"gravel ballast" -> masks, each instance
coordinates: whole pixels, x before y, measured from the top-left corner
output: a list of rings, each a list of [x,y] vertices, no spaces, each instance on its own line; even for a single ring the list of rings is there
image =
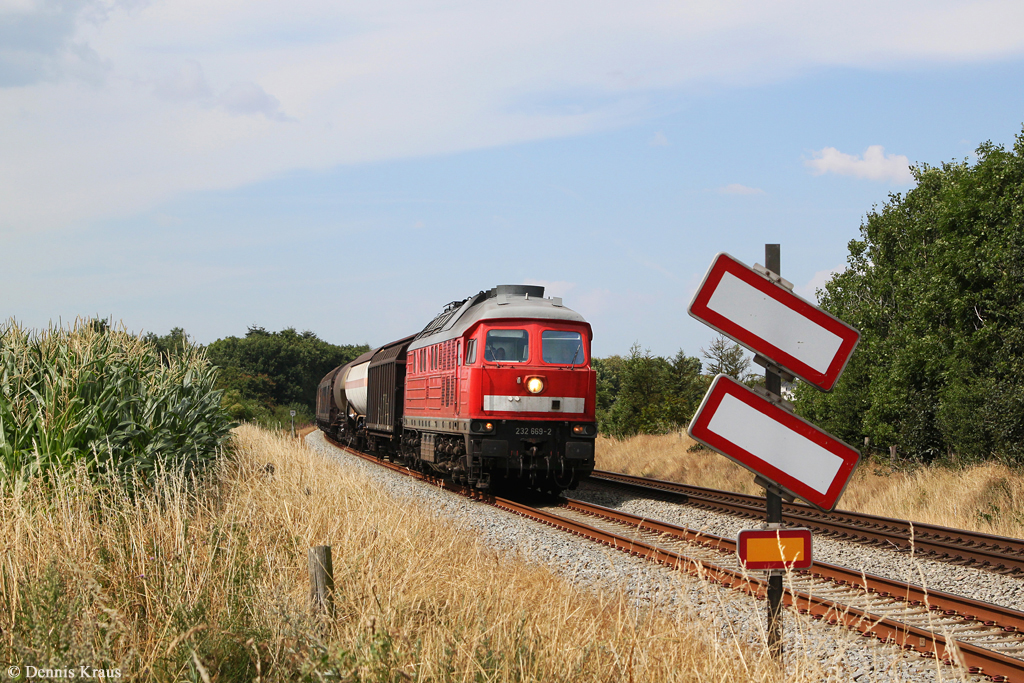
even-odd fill
[[[709,633],[717,633],[722,642],[763,643],[766,603],[693,577],[610,549],[393,472],[343,452],[327,442],[318,430],[304,438],[309,447],[335,458],[341,466],[359,472],[397,499],[428,506],[436,516],[477,535],[481,543],[501,555],[514,556],[544,567],[578,585],[592,590],[623,589],[639,606],[649,605],[683,612],[707,621]],[[961,679],[953,669],[852,632],[786,612],[784,646],[788,653],[801,653],[786,657],[788,679],[797,673],[801,658],[818,663],[834,681],[886,681],[917,682],[947,680],[983,680],[973,676]],[[598,504],[726,536],[751,525],[750,521],[737,521],[726,516],[667,503],[640,500],[585,485],[570,495]],[[828,558],[822,556],[822,542],[815,538],[815,554],[819,559],[849,566],[866,551],[863,546],[854,546],[859,551],[838,549]],[[853,545],[830,541],[838,546]]]
[[[815,535],[813,539],[813,554],[815,560],[845,567],[938,590],[970,597],[1017,610],[1024,610],[1024,580],[1018,577],[1002,575],[981,569],[961,566],[895,551]],[[643,517],[654,519],[724,537],[735,539],[740,530],[760,526],[757,521],[675,503],[644,499],[597,483],[584,483],[575,491],[567,492],[570,497]]]

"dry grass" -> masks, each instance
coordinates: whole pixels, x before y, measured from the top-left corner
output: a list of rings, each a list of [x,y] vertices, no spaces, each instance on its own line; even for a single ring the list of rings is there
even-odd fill
[[[940,467],[922,467],[909,472],[894,470],[868,461],[862,462],[839,503],[838,508],[1019,538],[1024,537],[1024,474],[1001,465],[980,465],[956,470]],[[689,451],[696,443],[684,433],[658,436],[639,436],[622,441],[599,436],[597,447],[597,468],[762,496],[764,490],[754,485],[752,474],[721,455],[707,450]]]
[[[126,679],[186,680],[535,681],[773,681],[779,678],[763,658],[763,645],[729,633],[723,614],[697,621],[686,607],[673,612],[638,607],[620,590],[586,591],[536,566],[499,556],[417,506],[393,498],[357,474],[279,434],[244,425],[234,433],[234,456],[223,459],[208,480],[190,483],[174,477],[132,500],[115,487],[101,489],[82,476],[52,486],[0,484],[0,530],[6,546],[0,576],[0,645],[11,663],[55,668],[84,665],[120,669]],[[318,619],[308,611],[307,549],[320,543],[333,546],[337,609],[334,619]],[[815,681],[843,678],[827,669],[833,665],[794,656],[786,680]]]

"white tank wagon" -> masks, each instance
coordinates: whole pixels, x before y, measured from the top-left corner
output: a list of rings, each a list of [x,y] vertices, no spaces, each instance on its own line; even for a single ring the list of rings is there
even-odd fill
[[[322,379],[318,389],[316,421],[319,428],[338,440],[350,435],[345,433],[361,426],[366,415],[367,373],[374,351],[369,351],[347,364],[333,370]]]
[[[350,410],[360,415],[366,415],[366,395],[367,379],[369,364],[369,359],[367,361],[354,365],[348,371],[344,383],[344,394],[350,408]]]

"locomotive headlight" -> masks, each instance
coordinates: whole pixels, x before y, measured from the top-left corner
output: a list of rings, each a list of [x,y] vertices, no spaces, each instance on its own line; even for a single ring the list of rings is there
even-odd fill
[[[529,392],[533,394],[540,394],[544,389],[544,382],[542,378],[538,377],[529,377],[526,382],[526,387]]]

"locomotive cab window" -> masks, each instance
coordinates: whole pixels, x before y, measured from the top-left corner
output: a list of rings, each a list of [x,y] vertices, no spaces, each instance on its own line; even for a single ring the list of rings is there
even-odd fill
[[[542,332],[542,358],[545,363],[564,365],[584,365],[587,361],[581,333],[573,331],[547,330]]]
[[[476,339],[471,339],[467,341],[466,352],[466,356],[465,365],[472,365],[476,360]]]
[[[529,358],[529,336],[527,330],[489,330],[486,337],[485,354],[485,360],[493,362],[526,362]]]

